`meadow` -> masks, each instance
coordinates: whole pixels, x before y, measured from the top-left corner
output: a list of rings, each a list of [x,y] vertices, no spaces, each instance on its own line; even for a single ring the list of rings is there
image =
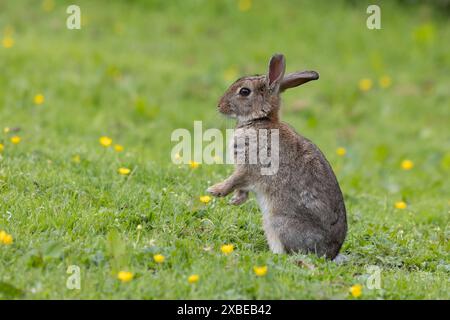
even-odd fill
[[[66,25],[68,1],[0,1],[0,232],[0,299],[449,299],[450,128],[450,23],[446,12],[426,4],[407,5],[396,1],[375,1],[381,8],[382,30],[367,29],[367,1],[283,1],[257,0],[203,1],[138,1],[76,1],[81,9],[81,30],[68,30]],[[274,255],[268,248],[262,228],[261,214],[254,197],[241,206],[230,206],[227,199],[206,198],[206,188],[230,175],[231,165],[176,165],[171,162],[171,134],[177,127],[192,130],[194,121],[202,121],[204,128],[232,129],[235,123],[217,113],[217,101],[231,82],[245,74],[265,73],[269,57],[275,52],[285,53],[288,71],[311,69],[320,72],[320,79],[284,93],[281,118],[319,146],[334,168],[344,194],[348,215],[349,231],[341,252],[348,257],[341,265],[312,255]],[[380,288],[368,288],[374,270],[379,270]],[[71,288],[70,282],[78,269],[81,289]]]

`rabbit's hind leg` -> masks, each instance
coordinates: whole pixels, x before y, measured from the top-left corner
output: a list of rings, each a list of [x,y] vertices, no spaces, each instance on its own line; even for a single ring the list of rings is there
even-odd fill
[[[316,227],[306,222],[294,218],[290,218],[280,215],[272,217],[272,227],[286,253],[313,253],[319,256],[328,256],[328,252],[326,238],[321,230]]]

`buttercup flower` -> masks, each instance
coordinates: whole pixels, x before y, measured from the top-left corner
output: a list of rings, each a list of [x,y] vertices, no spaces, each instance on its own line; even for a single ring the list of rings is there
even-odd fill
[[[195,283],[199,281],[199,275],[195,274],[193,274],[188,277],[188,282],[191,284]]]
[[[101,145],[105,147],[109,147],[112,143],[112,139],[106,136],[101,136],[103,137],[100,137],[99,141]]]
[[[266,275],[268,270],[268,267],[266,266],[255,266],[254,265],[253,270],[256,275],[257,276],[261,277]]]
[[[373,84],[371,79],[365,78],[364,78],[360,80],[358,84],[360,90],[364,92],[368,91],[372,88]]]
[[[339,156],[344,156],[346,153],[346,149],[342,147],[340,147],[336,149],[336,154]]]
[[[350,294],[354,297],[357,298],[361,296],[362,292],[362,286],[359,284],[355,284],[357,285],[353,285],[349,290]]]
[[[200,164],[197,162],[191,160],[189,163],[190,168],[194,169],[198,168]]]
[[[4,150],[4,146],[1,142],[0,145],[0,153]]]
[[[240,11],[244,12],[250,10],[252,6],[252,0],[239,0],[239,2],[238,7]]]
[[[118,169],[118,173],[122,175],[128,175],[131,171],[131,170],[127,168],[122,167]]]
[[[155,262],[160,264],[164,262],[165,261],[165,257],[161,254],[156,254],[155,256],[154,254],[154,258],[153,256]]]
[[[12,235],[8,234],[6,235],[5,236],[3,240],[3,244],[8,245],[12,244],[13,243],[13,239]]]
[[[117,276],[118,279],[123,282],[128,282],[132,280],[134,276],[133,273],[132,273],[128,271],[120,271]]]
[[[226,256],[227,255],[233,252],[234,251],[234,247],[233,244],[228,244],[226,245],[222,245],[221,248],[222,254],[223,252]]]
[[[2,43],[2,44],[4,48],[8,49],[12,47],[13,47],[14,43],[14,39],[12,37],[8,36],[7,36],[3,38]]]
[[[407,205],[404,201],[397,201],[394,206],[395,206],[396,209],[404,209],[408,206]]]
[[[114,146],[114,150],[117,152],[121,152],[125,149],[124,148],[123,146],[119,144],[115,144]]]
[[[406,159],[401,162],[401,166],[403,170],[410,170],[414,167],[414,163],[410,160]]]
[[[12,136],[14,137],[11,137],[10,141],[14,144],[19,144],[21,141],[21,137],[17,136]]]
[[[381,88],[386,88],[390,87],[390,86],[392,82],[391,78],[388,76],[386,75],[382,77],[379,80],[379,84]]]
[[[139,224],[137,227],[137,230],[142,230],[142,225]]]
[[[47,12],[49,12],[53,10],[55,5],[54,2],[54,0],[44,0],[42,4],[42,9]]]
[[[199,198],[200,202],[201,202],[205,204],[209,203],[211,201],[211,197],[207,195],[203,196],[199,196],[201,197]]]
[[[76,155],[72,157],[72,161],[75,163],[80,163],[81,161],[80,156],[78,155]]]
[[[45,100],[44,95],[39,93],[35,95],[33,100],[34,102],[34,104],[39,105],[43,104]]]
[[[5,127],[3,130],[4,133],[6,134],[10,132],[10,128],[9,127]]]
[[[13,239],[12,235],[9,234],[2,230],[0,232],[0,243],[2,243],[6,245],[9,245],[13,243]]]

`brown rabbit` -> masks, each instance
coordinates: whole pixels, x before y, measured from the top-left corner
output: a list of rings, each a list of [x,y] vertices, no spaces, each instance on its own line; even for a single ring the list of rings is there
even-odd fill
[[[336,257],[346,236],[347,226],[345,205],[339,185],[330,165],[320,150],[312,142],[298,134],[287,124],[279,121],[280,93],[285,90],[319,78],[318,73],[313,71],[294,72],[285,76],[285,59],[283,55],[277,54],[270,59],[268,75],[244,77],[233,83],[220,100],[218,107],[221,113],[237,119],[234,147],[234,154],[248,151],[252,143],[261,143],[261,138],[246,143],[243,151],[235,142],[247,131],[264,129],[268,132],[278,132],[279,149],[268,146],[268,152],[278,152],[278,170],[273,174],[261,175],[262,164],[245,162],[236,164],[234,173],[224,181],[208,188],[208,192],[214,196],[223,197],[235,191],[230,203],[237,205],[246,201],[249,191],[255,192],[263,215],[263,226],[271,250],[275,253],[312,253],[332,259]],[[244,160],[249,160],[247,152]]]

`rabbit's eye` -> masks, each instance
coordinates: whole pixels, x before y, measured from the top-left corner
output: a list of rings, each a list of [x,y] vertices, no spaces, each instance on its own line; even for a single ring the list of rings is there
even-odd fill
[[[252,91],[248,88],[244,87],[245,88],[241,88],[239,92],[240,95],[243,96],[248,96],[251,92]]]

